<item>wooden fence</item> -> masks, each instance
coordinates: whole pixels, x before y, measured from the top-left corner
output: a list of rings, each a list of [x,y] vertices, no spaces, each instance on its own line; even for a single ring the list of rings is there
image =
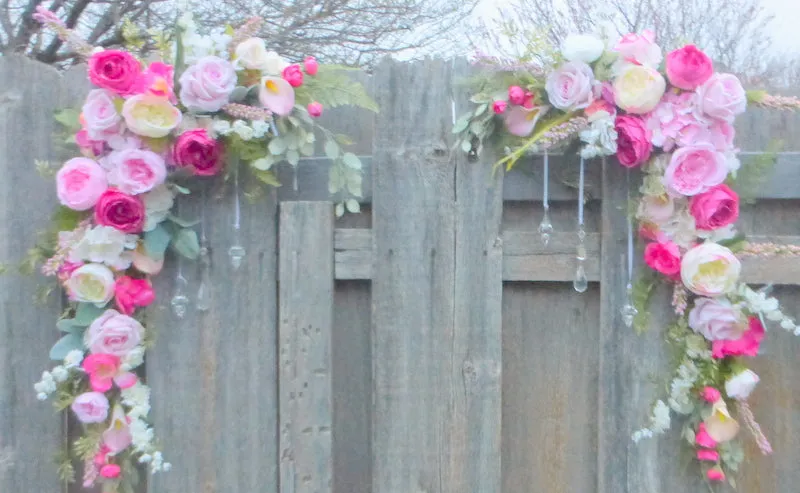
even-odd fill
[[[326,124],[353,137],[366,166],[362,213],[335,220],[327,193],[327,164],[324,158],[303,160],[298,171],[299,192],[286,185],[261,202],[242,205],[242,242],[247,251],[243,267],[234,273],[227,260],[233,204],[230,196],[206,205],[207,234],[212,252],[213,308],[176,321],[168,308],[176,277],[174,259],[157,280],[158,303],[148,317],[159,338],[146,363],[146,377],[153,390],[153,422],[173,471],[150,478],[140,490],[158,493],[276,492],[285,493],[657,493],[707,491],[675,434],[635,446],[630,433],[645,423],[651,403],[665,392],[667,360],[660,331],[671,318],[667,292],[658,293],[651,332],[639,337],[621,323],[626,196],[625,171],[613,163],[589,162],[586,206],[589,291],[573,291],[577,162],[553,159],[550,188],[555,236],[544,249],[535,230],[541,216],[541,160],[531,158],[509,175],[490,178],[491,154],[476,162],[450,152],[452,115],[465,109],[467,97],[453,83],[470,70],[463,62],[427,61],[410,64],[387,61],[364,80],[382,108],[379,115],[344,109],[327,111]],[[0,445],[13,451],[14,465],[0,474],[0,493],[78,491],[80,487],[60,485],[51,457],[63,446],[75,426],[36,400],[32,385],[49,364],[47,352],[58,336],[54,323],[63,305],[56,295],[37,307],[30,301],[42,280],[12,274],[0,277]],[[53,109],[79,104],[88,89],[80,68],[59,76],[53,69],[19,57],[0,57],[0,262],[19,262],[56,203],[53,183],[36,175],[33,159],[52,159]],[[763,379],[754,396],[755,412],[775,449],[774,457],[762,458],[752,443],[739,492],[780,493],[797,491],[800,455],[800,341],[775,330],[754,366]],[[786,142],[773,176],[761,190],[759,202],[744,209],[739,225],[748,234],[800,244],[800,170],[798,117],[752,110],[737,125],[745,165],[775,137]],[[774,282],[789,314],[800,317],[800,262],[787,260],[746,261],[743,275],[753,283]],[[182,216],[200,216],[199,197],[181,202]],[[196,287],[199,271],[184,263],[183,274]],[[292,183],[287,169],[282,181]]]

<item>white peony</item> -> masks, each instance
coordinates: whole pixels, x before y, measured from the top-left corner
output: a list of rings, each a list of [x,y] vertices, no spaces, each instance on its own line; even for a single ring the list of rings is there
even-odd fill
[[[264,40],[259,38],[249,38],[238,44],[235,49],[234,62],[235,66],[240,69],[258,70],[269,75],[279,76],[289,64],[286,60],[275,52],[271,51],[267,51]]]
[[[74,263],[85,261],[104,264],[118,270],[126,269],[132,264],[132,252],[125,250],[131,250],[135,248],[137,239],[136,235],[127,234],[109,226],[96,226],[86,231],[81,239],[74,244],[70,251],[69,260]]]
[[[756,373],[748,369],[743,371],[727,380],[725,384],[725,390],[727,395],[731,398],[739,400],[746,400],[758,383],[760,379]]]
[[[741,263],[729,249],[716,243],[704,243],[689,250],[684,256],[681,263],[681,277],[684,284],[689,290],[698,295],[712,297],[719,296],[730,291],[736,286],[741,270]]]
[[[167,185],[163,184],[142,195],[146,211],[146,218],[143,230],[146,232],[155,229],[157,225],[166,219],[174,203],[174,193]]]
[[[562,53],[568,61],[580,61],[586,63],[591,63],[600,58],[605,48],[604,42],[595,36],[589,35],[570,35],[564,42],[562,48]]]

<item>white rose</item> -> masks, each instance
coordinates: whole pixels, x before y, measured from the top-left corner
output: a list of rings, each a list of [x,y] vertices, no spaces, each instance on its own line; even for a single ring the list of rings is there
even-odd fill
[[[727,248],[715,243],[704,243],[689,250],[684,256],[681,263],[681,277],[684,284],[689,290],[698,295],[712,297],[718,296],[728,292],[734,288],[739,277],[741,269],[741,263],[731,251]]]
[[[157,225],[166,219],[173,206],[174,200],[174,195],[171,189],[166,185],[162,184],[149,192],[142,195],[146,211],[146,217],[145,224],[143,228],[145,232],[154,230]]]
[[[265,65],[263,72],[269,75],[280,76],[285,68],[289,66],[289,63],[282,57],[278,53],[271,51],[266,54]]]
[[[252,70],[258,70],[271,75],[280,75],[288,63],[276,53],[271,51],[267,51],[264,40],[259,38],[250,38],[238,44],[235,50],[234,62],[237,67]]]
[[[727,299],[697,298],[694,308],[690,311],[688,321],[690,327],[710,341],[719,340],[735,340],[740,338],[742,334],[747,328],[747,322],[740,309],[731,304]]]
[[[605,47],[604,42],[596,37],[591,35],[570,35],[564,42],[562,48],[562,53],[568,61],[580,61],[586,63],[590,63],[599,59],[603,52]]]
[[[726,394],[733,399],[742,400],[746,400],[758,383],[760,379],[756,373],[750,370],[746,370],[725,381],[725,388]]]
[[[662,75],[654,68],[640,65],[627,65],[618,75],[613,84],[615,100],[618,106],[629,113],[644,114],[654,109],[660,101],[666,89],[666,82]]]
[[[111,270],[103,264],[91,263],[82,266],[71,273],[70,278],[66,281],[65,286],[71,299],[79,302],[92,303],[102,306],[113,298],[115,282],[114,276]]]
[[[98,263],[102,263],[119,270],[127,269],[132,263],[132,252],[126,252],[126,249],[131,250],[136,247],[137,236],[124,233],[112,227],[100,225],[86,231],[83,236],[70,250],[69,261],[76,263],[82,261],[88,261]]]

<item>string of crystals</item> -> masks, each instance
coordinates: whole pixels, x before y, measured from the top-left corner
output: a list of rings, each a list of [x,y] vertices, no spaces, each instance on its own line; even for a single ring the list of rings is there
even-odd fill
[[[201,209],[200,237],[199,260],[201,282],[197,291],[196,304],[197,310],[206,311],[211,308],[212,300],[212,291],[210,277],[210,266],[211,260],[210,253],[206,231],[206,211],[204,205]],[[206,187],[201,190],[202,204],[206,204]]]
[[[621,309],[622,319],[627,328],[631,328],[638,311],[633,305],[632,301],[633,281],[634,244],[633,231],[633,219],[626,207],[627,228],[627,272],[626,295],[626,303]],[[626,206],[630,203],[630,170],[626,170],[626,187],[627,197]]]
[[[543,197],[542,201],[543,205],[543,217],[538,227],[538,232],[540,233],[543,244],[547,246],[553,232],[553,226],[550,220],[549,213],[549,158],[547,149],[545,147],[543,158]]]
[[[179,319],[183,319],[187,312],[190,300],[187,295],[188,280],[183,275],[183,255],[177,255],[177,270],[174,294],[170,302],[170,305],[175,316]],[[177,200],[175,205],[176,215],[180,216],[180,200]]]
[[[235,165],[234,174],[234,212],[233,235],[233,243],[228,252],[231,265],[234,270],[238,270],[246,254],[245,248],[241,245],[240,230],[240,202],[239,179],[239,162],[232,163]]]
[[[578,293],[584,293],[588,288],[588,279],[585,270],[584,264],[587,256],[585,244],[585,239],[586,235],[584,223],[584,206],[585,162],[582,156],[580,159],[579,178],[578,201],[578,243],[576,253],[577,267],[573,287]]]

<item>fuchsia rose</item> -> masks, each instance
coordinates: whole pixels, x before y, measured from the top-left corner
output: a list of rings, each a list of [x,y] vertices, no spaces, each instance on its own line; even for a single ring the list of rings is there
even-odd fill
[[[703,193],[693,196],[690,201],[690,212],[695,219],[696,228],[703,230],[716,230],[735,223],[738,218],[739,212],[739,198],[737,194],[726,185],[722,184],[714,187]]]
[[[146,218],[145,206],[139,197],[130,195],[113,188],[105,191],[97,201],[94,213],[95,222],[100,225],[111,226],[125,233],[137,233],[141,232]]]
[[[73,210],[84,211],[93,207],[108,187],[108,183],[106,173],[98,163],[91,159],[79,157],[71,159],[64,164],[56,175],[57,194],[61,204]]]
[[[711,468],[707,472],[707,478],[711,481],[716,482],[720,482],[724,481],[726,477],[724,473],[721,468],[719,466]]]
[[[121,389],[126,389],[135,385],[137,381],[136,375],[130,372],[121,371],[121,359],[117,356],[110,354],[89,354],[83,361],[82,366],[85,372],[89,375],[90,386],[94,392],[108,392],[115,384]]]
[[[107,354],[122,357],[140,344],[144,335],[144,328],[136,319],[112,309],[108,309],[89,326],[85,336],[85,344],[93,354]]]
[[[733,305],[727,299],[720,299],[700,297],[696,299],[694,307],[689,314],[688,321],[689,327],[710,341],[734,339],[738,339],[746,329],[746,320],[740,309]]]
[[[172,151],[173,160],[177,166],[190,168],[196,176],[212,176],[218,173],[223,163],[222,157],[223,149],[220,142],[210,137],[205,129],[193,129],[183,133],[177,138]]]
[[[749,322],[749,328],[743,333],[741,337],[735,340],[715,340],[712,344],[712,356],[717,359],[721,359],[727,356],[746,356],[753,357],[757,356],[761,342],[764,337],[764,328],[758,317],[750,317]]]
[[[71,405],[71,408],[80,422],[85,424],[94,423],[99,423],[105,421],[108,415],[109,407],[109,402],[106,396],[100,392],[87,392],[77,396]]]
[[[114,100],[116,95],[112,92],[104,89],[94,89],[89,93],[83,106],[81,115],[82,119],[83,127],[86,131],[88,139],[96,141],[104,141],[108,136],[118,134],[122,120],[121,116],[117,111]]]
[[[115,299],[118,307],[121,312],[126,315],[132,315],[137,307],[145,307],[150,305],[155,299],[155,294],[149,281],[142,279],[134,279],[128,276],[123,276],[117,279],[115,286]]]
[[[673,154],[664,176],[664,184],[675,193],[686,196],[693,196],[706,191],[715,186],[723,183],[728,174],[729,169],[725,155],[717,151],[713,145],[707,143],[678,149]]]
[[[637,166],[647,161],[652,153],[651,133],[647,128],[643,120],[637,116],[631,115],[619,115],[615,121],[615,129],[618,135],[617,144],[617,158],[622,165],[629,168]]]
[[[173,66],[160,62],[152,62],[145,72],[137,79],[133,92],[137,94],[146,94],[168,99],[174,104],[177,103],[173,90],[174,80],[174,71]]]
[[[680,272],[681,260],[679,247],[674,242],[662,242],[649,243],[645,248],[644,255],[645,263],[654,270],[674,279]]]
[[[524,102],[526,97],[526,93],[521,87],[517,86],[509,86],[508,92],[509,102],[514,105],[522,105]]]
[[[497,100],[493,102],[492,110],[493,109],[494,114],[501,114],[505,112],[507,108],[508,104],[506,101],[502,100]]]
[[[623,36],[614,48],[626,62],[653,67],[658,66],[663,57],[661,49],[655,42],[655,35],[653,31],[645,30],[641,34],[631,33]]]
[[[323,112],[323,107],[321,103],[315,101],[308,104],[307,109],[309,115],[316,118],[321,116]]]
[[[283,70],[282,75],[285,80],[293,87],[300,87],[303,83],[303,72],[298,64],[293,64],[288,66]]]
[[[721,394],[719,390],[713,387],[707,386],[701,392],[701,397],[707,402],[713,404],[721,398]]]
[[[88,62],[88,73],[90,81],[96,86],[110,90],[120,95],[125,96],[131,94],[141,73],[141,66],[138,60],[129,53],[118,50],[105,50],[92,54]]]
[[[720,457],[719,453],[717,451],[708,449],[698,449],[696,453],[697,459],[701,461],[706,461],[715,462],[719,461]]]
[[[708,449],[714,449],[718,444],[716,440],[715,440],[708,434],[706,424],[702,422],[698,424],[698,429],[695,436],[695,442],[697,446]]]
[[[714,72],[712,60],[703,52],[694,45],[690,44],[669,53],[666,58],[666,71],[668,79],[672,85],[685,90],[693,90],[708,80]]]
[[[717,73],[696,89],[696,105],[699,111],[706,116],[732,124],[736,116],[745,111],[747,102],[745,91],[737,77],[731,74]]]
[[[209,112],[216,112],[229,102],[230,95],[236,87],[237,77],[235,69],[231,63],[216,56],[206,56],[187,68],[180,78],[180,100],[188,109]]]
[[[113,479],[118,478],[121,474],[121,467],[116,464],[105,464],[100,470],[100,475],[108,479]]]
[[[594,99],[593,91],[594,77],[591,67],[583,62],[576,61],[565,63],[548,75],[545,87],[550,103],[557,108],[566,111],[587,108]]]
[[[127,149],[110,153],[108,160],[112,167],[108,177],[110,183],[126,194],[133,195],[144,193],[163,183],[166,177],[166,166],[162,157],[152,151],[136,149]]]
[[[304,67],[305,71],[308,75],[315,76],[318,71],[319,65],[316,59],[312,56],[309,56],[304,59]]]

